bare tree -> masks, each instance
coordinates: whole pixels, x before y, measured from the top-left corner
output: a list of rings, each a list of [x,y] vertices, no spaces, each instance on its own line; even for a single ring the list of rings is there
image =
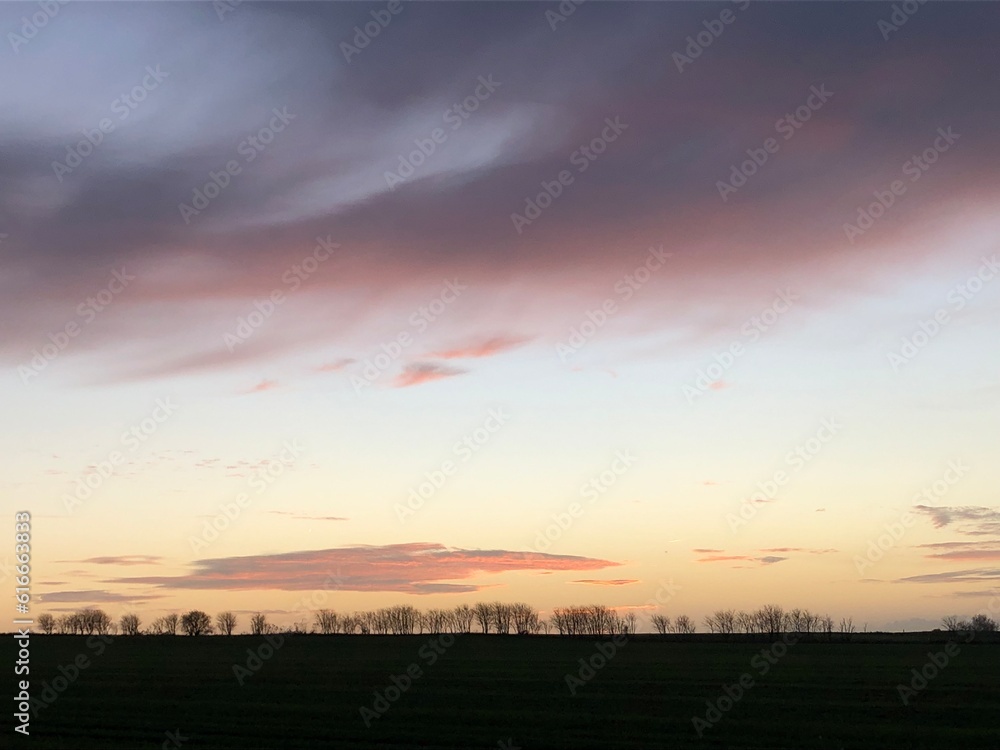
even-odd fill
[[[207,613],[199,610],[192,610],[185,614],[181,619],[181,625],[182,629],[186,635],[193,636],[205,635],[212,633],[212,624],[211,619]]]
[[[513,623],[513,613],[511,604],[499,602],[495,602],[490,605],[493,621],[493,626],[496,633],[501,634],[509,634]]]
[[[176,635],[179,624],[179,615],[172,613],[165,616],[155,619],[148,630],[149,633],[156,635]]]
[[[636,632],[637,622],[637,618],[634,612],[628,612],[622,619],[623,623],[620,632],[625,635],[634,635]]]
[[[336,633],[338,629],[338,616],[333,610],[327,609],[321,609],[314,613],[314,620],[315,626],[321,633],[326,634]]]
[[[234,612],[228,611],[220,612],[216,617],[216,624],[219,632],[227,636],[231,636],[232,635],[237,623],[237,616]]]
[[[679,615],[674,622],[674,632],[680,634],[692,634],[696,632],[696,627],[694,621],[686,615]]]
[[[705,623],[713,633],[730,634],[736,632],[738,619],[736,610],[731,609],[718,610],[705,618]]]
[[[357,628],[361,635],[368,635],[372,633],[371,624],[372,622],[371,613],[361,612],[354,615]]]
[[[75,614],[77,628],[81,634],[91,635],[98,634],[106,634],[110,631],[112,623],[110,616],[102,610],[95,608],[87,608]]]
[[[485,603],[478,603],[474,606],[473,610],[476,621],[480,628],[482,633],[486,634],[490,632],[490,627],[492,620],[492,609],[490,605]]]
[[[472,629],[472,625],[475,615],[473,609],[467,604],[458,605],[453,611],[452,618],[455,632],[462,633],[470,633]]]
[[[671,624],[670,618],[667,616],[659,614],[653,614],[651,617],[651,622],[657,633],[664,635],[670,632]]]
[[[269,626],[266,619],[266,615],[258,612],[251,616],[250,620],[251,634],[256,636],[259,635],[266,635],[269,631]]]
[[[736,612],[736,624],[737,632],[742,632],[748,634],[752,634],[757,632],[757,621],[752,612],[742,611]]]
[[[120,630],[121,634],[126,636],[137,635],[140,633],[140,620],[139,616],[133,613],[126,613],[121,616],[120,621]]]
[[[38,625],[42,633],[47,634],[52,634],[56,626],[56,621],[53,615],[47,613],[43,613],[38,616]]]
[[[408,605],[391,607],[388,612],[391,632],[398,635],[413,634],[420,626],[422,618],[419,610],[412,606]]]
[[[754,614],[758,622],[759,632],[774,636],[782,633],[786,622],[786,617],[783,608],[778,605],[765,605],[757,610]]]
[[[853,622],[853,618],[849,617],[841,618],[839,629],[841,634],[850,635],[854,634],[856,630]]]
[[[945,629],[949,631],[954,632],[969,630],[971,623],[955,615],[950,615],[943,618],[942,622]]]
[[[177,631],[180,626],[180,616],[176,613],[170,613],[163,618],[165,629],[165,634],[176,635]]]
[[[823,632],[827,635],[828,640],[832,640],[832,636],[834,628],[834,621],[832,617],[828,615],[825,615],[819,618],[819,626]]]
[[[358,627],[358,618],[356,614],[346,614],[341,616],[339,621],[340,631],[344,634],[356,634]]]
[[[540,618],[538,612],[532,607],[525,603],[514,603],[516,604],[510,605],[514,631],[519,634],[530,634],[537,633],[540,628]]]
[[[568,635],[568,614],[566,610],[561,608],[554,608],[550,620],[551,626],[557,630],[560,635]]]

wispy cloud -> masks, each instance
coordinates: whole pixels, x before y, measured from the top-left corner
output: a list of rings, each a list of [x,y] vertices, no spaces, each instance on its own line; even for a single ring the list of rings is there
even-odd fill
[[[343,370],[350,365],[356,362],[358,360],[351,358],[344,358],[320,365],[315,368],[317,372],[338,372]]]
[[[283,515],[298,520],[338,521],[345,521],[350,519],[345,517],[329,516],[318,516],[285,511],[265,511],[270,514]]]
[[[787,553],[800,552],[812,554],[826,554],[839,552],[838,550],[833,548],[810,548],[788,547],[779,547],[775,548],[764,548],[759,550],[760,552],[777,553]]]
[[[279,387],[279,383],[273,380],[263,379],[254,386],[242,393],[247,394],[253,394],[273,390]]]
[[[756,558],[755,559],[763,564],[768,565],[776,563],[790,559],[786,557],[776,556],[764,556],[766,557]]]
[[[778,547],[755,550],[759,553],[771,553],[762,555],[746,554],[727,554],[724,550],[708,549],[693,549],[695,553],[703,555],[695,561],[699,563],[732,562],[738,561],[757,563],[761,565],[770,565],[790,559],[788,555],[792,553],[823,554],[838,552],[834,549],[819,549],[792,547]]]
[[[956,592],[952,595],[957,598],[977,598],[977,599],[996,596],[1000,595],[1000,588],[991,588],[991,589],[964,591]]]
[[[925,557],[933,559],[964,561],[1000,560],[1000,545],[996,542],[984,541],[986,542],[947,542],[917,545],[915,549],[925,549],[930,551]]]
[[[163,598],[163,595],[148,594],[144,595],[127,595],[101,590],[79,590],[77,591],[64,591],[38,595],[38,599],[43,603],[67,603],[74,602],[94,604],[103,603],[120,603],[137,602]]]
[[[581,579],[569,581],[572,584],[579,584],[603,586],[619,586],[635,584],[639,582],[638,579]]]
[[[406,366],[393,382],[394,386],[399,388],[408,387],[465,374],[468,370],[435,363],[417,362]]]
[[[281,554],[207,559],[194,562],[190,574],[175,577],[157,576],[119,578],[108,582],[122,584],[145,584],[172,589],[217,589],[226,590],[265,589],[294,591],[326,588],[359,591],[389,591],[418,594],[475,592],[485,587],[479,583],[451,583],[483,574],[539,570],[572,571],[596,570],[622,565],[618,562],[577,556],[501,550],[473,550],[449,548],[433,543],[407,543],[382,546],[360,546],[293,552]]]
[[[89,558],[78,560],[65,560],[57,562],[70,563],[77,563],[107,565],[120,565],[124,566],[141,565],[159,565],[163,558],[159,556],[145,555],[124,555],[120,556],[102,556]]]
[[[993,580],[1000,579],[1000,568],[979,568],[913,576],[897,579],[893,582],[900,583],[980,583]]]
[[[940,507],[919,505],[914,508],[915,513],[926,515],[936,528],[944,528],[954,524],[962,524],[956,530],[961,534],[972,536],[1000,535],[1000,510],[995,508],[980,506],[970,506]]]
[[[430,354],[428,358],[439,359],[477,358],[488,357],[519,347],[530,341],[531,337],[517,336],[495,336],[476,343],[471,343],[442,350]]]

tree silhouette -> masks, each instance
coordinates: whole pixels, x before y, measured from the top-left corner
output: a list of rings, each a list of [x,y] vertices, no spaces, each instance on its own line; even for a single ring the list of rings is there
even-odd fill
[[[692,634],[696,632],[696,627],[694,621],[686,615],[681,615],[676,618],[674,625],[674,632],[680,634]]]
[[[475,615],[473,610],[468,604],[463,604],[456,607],[453,612],[452,619],[455,632],[462,633],[469,633],[472,629],[472,625]]]
[[[651,623],[658,634],[663,635],[667,634],[670,630],[671,626],[671,622],[669,617],[661,614],[655,614],[651,616]]]
[[[476,604],[473,609],[475,618],[483,633],[489,633],[492,620],[492,609],[490,605],[482,602]]]
[[[179,626],[179,618],[176,613],[172,613],[165,616],[155,619],[151,624],[148,630],[149,633],[155,635],[175,635]]]
[[[250,618],[251,630],[251,635],[260,635],[269,634],[271,627],[267,622],[266,617],[263,613],[257,612]]]
[[[196,636],[210,634],[212,631],[212,626],[211,619],[207,613],[199,610],[192,610],[185,614],[181,619],[181,626],[184,633],[190,636]]]
[[[220,612],[216,617],[216,624],[219,632],[227,636],[231,636],[236,626],[237,620],[236,614],[230,611]]]
[[[41,613],[37,620],[40,630],[45,634],[52,634],[56,626],[56,621],[53,615],[46,613]]]
[[[338,629],[338,616],[333,610],[327,609],[320,609],[314,615],[315,626],[321,633],[326,634],[336,633]]]
[[[133,613],[126,613],[121,616],[120,621],[120,631],[122,635],[138,635],[140,632],[140,620],[139,616]]]
[[[996,632],[998,628],[998,625],[996,621],[984,614],[978,614],[972,617],[970,625],[972,630],[978,632]]]

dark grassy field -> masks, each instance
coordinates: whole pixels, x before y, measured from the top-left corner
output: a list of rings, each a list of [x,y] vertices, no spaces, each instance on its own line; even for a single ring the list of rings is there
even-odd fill
[[[292,749],[297,748],[496,748],[561,748],[787,748],[791,750],[844,748],[874,750],[1000,748],[1000,644],[963,643],[938,675],[904,707],[897,688],[928,662],[928,652],[942,651],[945,643],[796,643],[772,664],[760,655],[769,643],[667,642],[640,636],[631,640],[572,695],[565,675],[579,676],[580,660],[595,656],[597,638],[458,636],[451,646],[434,635],[389,637],[287,636],[271,657],[250,665],[239,684],[232,665],[247,667],[248,651],[266,643],[262,637],[115,637],[99,655],[100,642],[82,637],[32,637],[31,688],[33,698],[43,697],[43,680],[50,683],[82,653],[90,662],[32,721],[30,739],[14,733],[9,719],[3,746],[102,750],[179,747],[166,733],[180,730],[182,748]],[[706,701],[716,702],[745,672],[755,684],[699,738],[691,717],[706,717]],[[418,675],[394,702],[376,705],[375,690],[384,694],[393,676],[407,674]],[[359,708],[389,708],[366,727]],[[14,638],[7,637],[8,666],[15,661]]]

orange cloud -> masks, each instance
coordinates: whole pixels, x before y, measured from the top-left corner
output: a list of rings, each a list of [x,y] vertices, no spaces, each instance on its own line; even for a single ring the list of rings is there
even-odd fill
[[[394,386],[398,388],[408,387],[464,374],[467,370],[434,363],[418,362],[406,366],[393,382]]]
[[[520,346],[530,341],[531,337],[509,336],[495,336],[480,342],[444,350],[428,355],[432,358],[442,359],[475,358],[488,357]]]
[[[245,394],[259,393],[277,388],[279,385],[276,381],[264,379],[259,382],[259,383],[248,390],[243,392]]]

